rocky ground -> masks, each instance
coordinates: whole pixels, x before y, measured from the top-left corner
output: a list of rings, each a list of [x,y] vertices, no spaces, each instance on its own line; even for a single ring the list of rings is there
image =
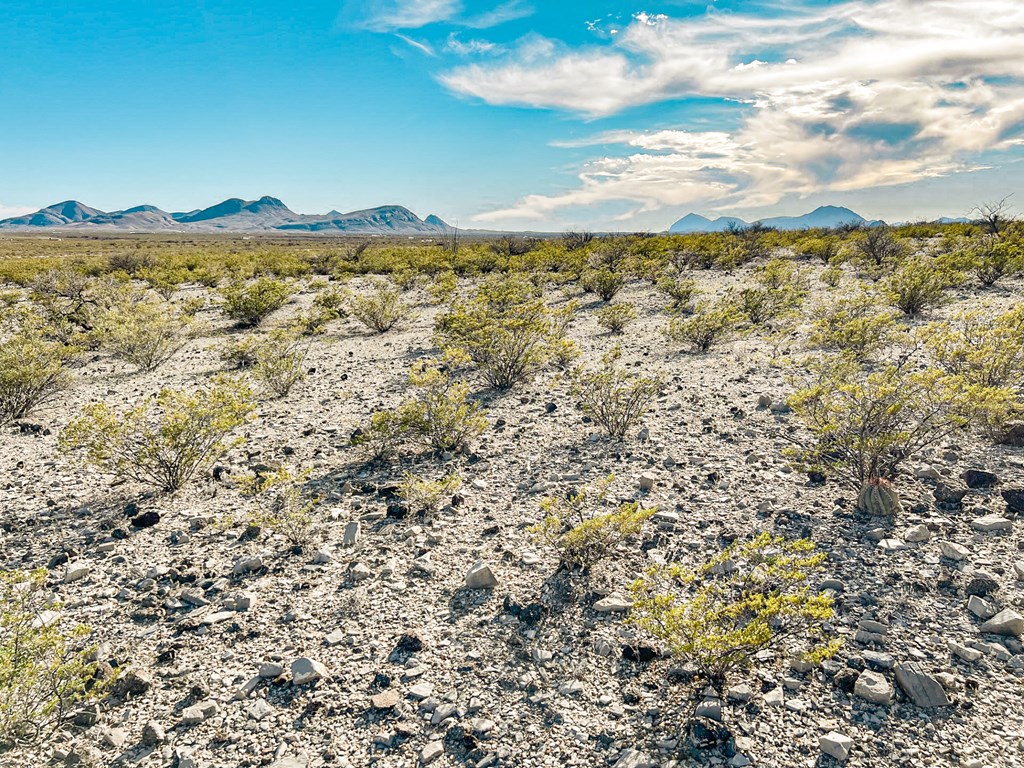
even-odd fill
[[[65,621],[86,623],[120,676],[112,696],[84,709],[53,741],[0,755],[4,768],[58,761],[151,766],[596,766],[832,766],[986,766],[1024,765],[1024,650],[1016,637],[980,632],[981,623],[1003,607],[1024,610],[1024,539],[999,490],[1024,483],[1024,450],[956,439],[912,458],[900,483],[907,511],[892,521],[863,517],[852,508],[856,490],[833,480],[817,486],[786,464],[783,434],[794,422],[781,403],[789,389],[776,357],[802,353],[799,333],[776,342],[749,335],[699,357],[673,350],[660,335],[662,299],[647,284],[633,283],[617,298],[637,303],[639,318],[616,340],[599,328],[586,305],[569,332],[593,361],[618,340],[626,366],[665,378],[663,393],[638,434],[610,443],[582,419],[563,376],[551,371],[503,395],[483,394],[490,426],[466,456],[423,456],[390,469],[366,468],[348,443],[350,433],[376,409],[401,401],[410,364],[430,354],[434,309],[425,304],[409,328],[372,337],[350,320],[338,322],[310,350],[311,375],[284,400],[262,400],[244,442],[220,463],[233,471],[195,481],[174,496],[153,497],[57,452],[57,435],[89,400],[127,406],[164,385],[187,387],[222,368],[216,348],[232,330],[212,305],[201,314],[209,329],[165,366],[148,375],[98,354],[78,370],[78,385],[34,420],[47,429],[36,435],[9,428],[0,442],[0,568],[48,566]],[[834,590],[843,648],[835,659],[811,670],[780,655],[737,677],[725,700],[704,702],[704,734],[710,744],[724,727],[733,736],[725,744],[698,751],[684,738],[679,713],[683,687],[667,682],[668,660],[650,659],[623,624],[623,589],[652,561],[667,559],[696,564],[734,540],[763,530],[811,538],[829,554],[825,587]],[[542,496],[562,493],[612,473],[614,495],[659,507],[641,537],[572,588],[554,577],[556,556],[529,535]],[[294,555],[282,537],[243,537],[247,504],[228,481],[257,463],[306,467],[323,493],[316,544]],[[437,476],[456,468],[465,479],[464,502],[429,519],[389,519],[381,492],[408,468]],[[1006,307],[1022,298],[1022,284],[981,294],[966,289],[939,316],[982,301]],[[745,275],[697,274],[705,292],[719,292]],[[1000,484],[969,488],[962,474],[973,468],[993,473]],[[482,561],[496,584],[467,588],[467,572]],[[153,524],[139,529],[128,519],[148,512]],[[311,301],[307,292],[279,314],[286,315]]]

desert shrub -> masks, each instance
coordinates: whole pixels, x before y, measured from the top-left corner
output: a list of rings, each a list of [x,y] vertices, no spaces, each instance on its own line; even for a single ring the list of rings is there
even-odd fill
[[[828,265],[840,254],[842,247],[842,241],[836,236],[823,236],[821,237],[809,237],[802,240],[798,243],[795,250],[801,256],[819,261],[824,265]]]
[[[487,422],[481,405],[467,400],[469,388],[466,384],[453,382],[448,373],[435,366],[428,365],[412,369],[409,382],[416,390],[414,396],[399,407],[401,420],[409,434],[421,444],[439,451],[451,451],[461,448],[474,439],[486,428]]]
[[[690,663],[700,672],[692,690],[697,691],[709,683],[721,693],[731,673],[755,663],[763,651],[785,646],[788,653],[799,647],[807,661],[819,661],[838,652],[839,641],[827,639],[826,628],[834,616],[833,599],[812,589],[812,578],[822,570],[825,558],[808,539],[790,540],[764,533],[747,542],[736,542],[695,570],[679,564],[656,565],[630,586],[633,603],[627,623],[663,644],[676,659]]]
[[[261,277],[250,282],[236,281],[221,290],[223,312],[240,326],[255,326],[260,324],[272,313],[284,306],[292,294],[292,288],[283,281],[268,277]]]
[[[819,276],[819,280],[825,285],[831,288],[837,287],[842,280],[843,274],[842,268],[838,265],[831,265],[822,271]]]
[[[559,552],[560,567],[570,570],[587,570],[602,560],[612,556],[619,545],[641,532],[644,523],[656,512],[655,508],[641,509],[639,502],[623,503],[610,513],[597,514],[597,510],[605,504],[614,475],[610,475],[591,486],[568,496],[544,498],[540,506],[545,518],[529,531],[542,542],[553,547]]]
[[[995,285],[1004,277],[1012,277],[1024,271],[1024,256],[1021,252],[1021,245],[1005,238],[989,235],[970,245],[966,250],[966,267],[986,288]]]
[[[123,252],[111,254],[107,257],[108,263],[107,267],[109,272],[123,272],[129,275],[134,276],[156,265],[156,257],[151,253],[140,251],[133,252]]]
[[[636,316],[634,305],[627,302],[608,304],[598,309],[595,313],[597,324],[607,329],[610,333],[617,334],[621,333],[624,329]]]
[[[74,704],[101,694],[105,686],[97,677],[98,665],[93,659],[95,648],[86,645],[91,629],[81,624],[66,632],[60,626],[59,606],[48,599],[45,587],[47,571],[41,568],[33,571],[0,570],[0,691],[0,745],[12,745],[17,742],[34,740],[46,731],[61,724],[68,716]]]
[[[810,361],[802,387],[789,398],[788,403],[808,429],[812,439],[809,443],[800,442],[792,453],[805,468],[830,471],[859,485],[895,478],[902,463],[915,452],[940,441],[964,426],[962,388],[955,378],[936,368],[917,369],[905,358],[891,365],[870,369],[847,357]]]
[[[622,439],[643,417],[660,392],[661,383],[657,379],[640,377],[622,370],[616,363],[620,351],[616,348],[604,356],[601,367],[595,370],[580,368],[573,373],[573,396],[579,400],[581,409],[613,439]]]
[[[902,261],[906,254],[906,248],[903,242],[895,237],[889,228],[884,226],[868,228],[863,235],[853,240],[852,247],[859,264],[866,269],[868,273],[876,277],[880,276]]]
[[[73,268],[63,267],[50,270],[37,276],[30,284],[32,303],[42,312],[49,335],[64,343],[88,344],[88,334],[93,330],[96,314],[111,305],[111,295],[116,289],[111,282],[92,278]]]
[[[586,248],[593,242],[594,236],[592,232],[586,231],[575,231],[571,230],[566,232],[562,236],[562,241],[566,251],[572,252]]]
[[[221,376],[210,386],[190,393],[166,388],[128,411],[120,413],[105,403],[94,403],[85,407],[83,416],[73,421],[60,436],[60,446],[63,452],[84,452],[86,461],[102,470],[168,492],[177,491],[199,471],[207,468],[237,442],[229,440],[230,432],[246,421],[253,407],[251,391],[244,384]]]
[[[715,345],[726,340],[732,335],[741,316],[734,303],[726,297],[713,304],[699,304],[691,316],[671,318],[664,333],[670,341],[687,345],[695,352],[707,352]]]
[[[572,366],[581,355],[580,347],[572,340],[564,338],[556,338],[549,343],[548,348],[553,365],[564,370]]]
[[[585,291],[596,293],[604,301],[610,301],[619,291],[625,283],[625,276],[621,273],[605,267],[591,269],[585,272],[582,277],[582,285]]]
[[[259,336],[251,335],[245,335],[238,338],[227,340],[220,349],[219,354],[220,359],[226,364],[228,368],[238,370],[252,368],[256,363],[256,356],[260,340]]]
[[[407,431],[407,427],[400,412],[388,410],[382,410],[372,414],[368,426],[355,430],[351,441],[353,445],[365,453],[371,461],[383,461],[393,456],[398,450]]]
[[[398,487],[398,495],[410,513],[418,515],[427,515],[436,513],[443,505],[446,500],[450,502],[462,487],[462,479],[460,475],[453,473],[435,481],[423,478],[407,472]]]
[[[915,259],[903,263],[883,284],[883,291],[892,306],[899,309],[908,316],[916,316],[927,310],[943,304],[947,300],[946,291],[952,283],[950,274],[921,259]]]
[[[152,371],[173,357],[187,342],[190,337],[189,331],[193,321],[187,314],[180,313],[164,301],[155,301],[143,295],[124,295],[123,300],[98,315],[95,326],[95,331],[103,347],[116,357],[136,366],[142,371]]]
[[[818,306],[811,315],[814,319],[808,341],[811,346],[847,353],[859,359],[867,359],[893,342],[898,332],[897,317],[896,313],[880,311],[872,297],[864,292],[847,298],[840,298],[829,304]]]
[[[45,405],[71,386],[72,376],[67,367],[74,354],[71,348],[59,342],[47,340],[41,327],[29,321],[4,338],[0,338],[0,415],[0,426],[24,418],[37,409]]]
[[[438,272],[434,277],[427,289],[428,296],[432,304],[440,305],[449,303],[455,295],[458,287],[458,278],[454,271],[450,270]]]
[[[241,482],[241,491],[253,500],[256,508],[250,510],[246,518],[248,524],[269,530],[284,537],[294,549],[300,551],[308,545],[314,535],[315,523],[313,512],[316,502],[306,491],[305,486],[309,472],[297,473],[288,467],[282,467],[272,471],[260,473]]]
[[[401,324],[411,322],[415,315],[410,305],[402,301],[399,291],[385,280],[377,279],[372,282],[368,295],[353,295],[349,303],[349,311],[352,317],[369,329],[377,333],[384,333]]]
[[[309,349],[309,343],[303,341],[293,333],[283,329],[275,329],[256,341],[253,351],[252,374],[270,393],[279,398],[286,397],[293,387],[306,376],[305,360]]]
[[[299,313],[291,325],[303,336],[311,336],[325,333],[328,326],[333,321],[347,317],[348,313],[346,308],[347,298],[347,292],[335,288],[326,288],[316,294],[308,311]]]
[[[435,340],[452,362],[467,362],[479,370],[490,387],[506,389],[517,383],[527,380],[547,362],[550,356],[549,344],[557,334],[557,326],[541,298],[535,295],[535,289],[526,281],[510,277],[484,283],[470,301],[456,302],[449,311],[438,318],[435,327]]]
[[[694,298],[700,293],[694,280],[680,277],[664,277],[657,281],[656,286],[659,291],[670,299],[668,309],[674,311],[688,311]]]
[[[798,309],[806,293],[805,281],[799,271],[792,262],[784,259],[773,259],[755,271],[753,276],[756,285],[745,287],[740,290],[738,298],[738,309],[754,325],[763,325],[784,315],[790,314]]]

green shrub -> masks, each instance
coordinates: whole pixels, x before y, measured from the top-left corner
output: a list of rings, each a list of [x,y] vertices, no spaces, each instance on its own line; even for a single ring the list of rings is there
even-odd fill
[[[987,236],[967,248],[967,268],[984,286],[989,287],[998,283],[1002,278],[1015,276],[1024,271],[1024,256],[1021,251],[1022,245],[1003,237]]]
[[[802,257],[818,260],[824,265],[828,265],[839,256],[842,248],[842,241],[834,236],[823,236],[821,237],[810,237],[800,241],[796,247],[796,252]]]
[[[614,439],[622,439],[642,418],[656,398],[662,384],[658,379],[640,377],[626,372],[618,367],[616,363],[619,353],[617,348],[604,356],[601,367],[596,370],[588,370],[581,367],[574,371],[572,393],[579,401],[584,414],[605,430],[608,436]]]
[[[410,382],[416,391],[414,396],[399,407],[401,420],[410,435],[421,444],[439,451],[454,451],[464,446],[481,434],[487,425],[481,404],[467,401],[469,388],[466,384],[453,382],[448,374],[435,366],[428,365],[412,369]]]
[[[694,280],[680,277],[665,277],[658,280],[656,284],[657,289],[670,299],[669,310],[676,311],[689,311],[693,300],[700,292]]]
[[[87,336],[92,332],[97,314],[111,305],[111,295],[116,289],[112,283],[91,278],[81,272],[71,268],[64,267],[50,270],[37,276],[30,285],[32,302],[42,313],[48,333],[63,343],[84,344],[88,341]]]
[[[352,444],[366,453],[368,458],[373,461],[382,461],[391,457],[398,451],[400,444],[407,432],[407,426],[404,422],[402,414],[398,411],[383,410],[372,414],[369,424],[364,428],[357,429],[352,438]]]
[[[74,356],[73,350],[66,345],[46,339],[40,326],[29,322],[5,338],[0,345],[0,426],[22,419],[48,403],[71,386],[73,379],[67,367],[68,363]]]
[[[251,282],[237,281],[221,290],[223,301],[223,312],[240,326],[255,326],[260,324],[271,314],[285,305],[292,293],[291,287],[285,282],[270,277],[261,277]]]
[[[942,304],[947,300],[946,291],[952,284],[951,275],[922,259],[914,259],[903,263],[883,284],[883,290],[892,306],[901,310],[905,315],[913,317]]]
[[[819,281],[831,288],[838,287],[843,278],[843,269],[838,265],[831,265],[821,272],[819,276]]]
[[[256,508],[247,515],[247,523],[269,530],[284,537],[294,549],[301,551],[307,546],[313,537],[315,529],[313,513],[316,501],[308,495],[304,487],[310,473],[296,473],[286,466],[273,471],[259,474],[242,482],[242,491],[255,502]]]
[[[281,329],[275,329],[257,341],[252,352],[253,357],[252,372],[256,379],[271,393],[278,398],[286,397],[294,386],[306,376],[305,360],[309,349],[309,344],[297,338],[294,333]]]
[[[809,337],[809,344],[815,347],[847,353],[859,359],[869,358],[895,341],[898,332],[897,315],[891,312],[880,312],[872,297],[864,292],[847,298],[840,298],[827,305],[819,305],[812,314],[814,318]]]
[[[587,571],[597,563],[613,555],[618,546],[641,532],[644,523],[656,512],[655,508],[641,509],[639,502],[623,503],[612,513],[596,514],[597,509],[605,503],[614,475],[610,475],[595,484],[567,497],[550,497],[543,500],[540,505],[545,517],[541,522],[530,528],[530,532],[545,544],[552,546],[559,552],[560,568]]]
[[[785,315],[793,313],[800,305],[806,293],[805,281],[799,271],[792,262],[784,259],[774,259],[753,272],[756,286],[745,287],[739,291],[738,309],[753,325],[760,326]]]
[[[452,362],[468,362],[479,370],[489,386],[499,389],[507,389],[532,377],[550,358],[550,343],[558,334],[558,325],[541,298],[535,295],[536,289],[526,281],[512,277],[485,282],[469,302],[456,302],[448,312],[438,317],[435,326],[435,340]]]
[[[595,314],[596,320],[599,325],[607,329],[610,333],[617,334],[621,333],[624,329],[636,316],[634,305],[630,303],[621,302],[612,304],[608,304],[598,309]]]
[[[853,240],[853,250],[860,265],[876,278],[889,271],[902,261],[906,254],[906,248],[903,242],[895,237],[889,227],[882,226],[868,228],[860,237]]]
[[[944,439],[965,425],[962,388],[956,378],[934,368],[916,370],[906,358],[894,364],[874,369],[867,368],[848,358],[840,358],[811,361],[807,378],[787,401],[811,433],[812,443],[799,443],[794,454],[806,468],[828,470],[862,486],[867,483],[894,479],[902,463],[913,454]]]
[[[721,299],[714,304],[700,304],[690,317],[671,318],[665,331],[666,336],[673,342],[688,345],[693,351],[703,353],[709,351],[711,347],[726,340],[734,333],[740,314],[733,302],[728,299]]]
[[[103,347],[116,357],[132,364],[144,371],[152,371],[173,357],[188,341],[193,318],[176,310],[164,301],[154,301],[142,295],[124,296],[122,301],[99,314],[96,321],[95,331]]]
[[[458,281],[457,276],[453,270],[446,270],[436,274],[427,289],[428,296],[431,302],[436,305],[441,305],[449,303],[454,297],[458,288]]]
[[[427,515],[436,513],[446,501],[450,501],[458,493],[462,486],[462,479],[457,473],[450,474],[436,481],[426,479],[407,472],[398,487],[398,495],[409,512],[416,515]]]
[[[74,703],[101,695],[105,686],[97,677],[98,664],[92,660],[96,648],[85,645],[91,629],[81,624],[66,632],[61,629],[57,604],[50,602],[45,587],[47,571],[43,568],[32,571],[0,571],[0,685],[0,745],[10,746],[18,742],[33,740],[66,720]]]
[[[582,283],[584,290],[596,293],[604,301],[610,301],[619,291],[625,283],[624,274],[602,266],[602,268],[592,269],[584,273]]]
[[[811,590],[812,577],[822,570],[825,558],[808,539],[789,541],[763,533],[747,543],[736,542],[695,570],[676,564],[654,566],[631,586],[633,605],[627,622],[664,645],[676,659],[692,664],[700,673],[692,688],[697,692],[708,683],[721,693],[731,673],[756,663],[761,652],[783,646],[788,653],[802,645],[804,658],[813,662],[835,655],[839,647],[838,641],[826,639],[826,626],[834,619],[833,599]]]
[[[369,329],[377,333],[384,333],[399,325],[411,322],[416,317],[411,306],[402,301],[399,291],[386,281],[378,279],[371,283],[369,295],[354,295],[350,300],[349,311],[353,318]]]
[[[120,414],[104,402],[87,405],[83,416],[72,422],[60,436],[60,446],[63,452],[83,451],[87,462],[103,470],[167,492],[177,491],[200,470],[205,470],[234,444],[227,438],[231,432],[246,421],[253,407],[250,389],[240,382],[220,377],[209,387],[193,392],[184,392],[164,388],[157,396],[145,399],[142,404]]]

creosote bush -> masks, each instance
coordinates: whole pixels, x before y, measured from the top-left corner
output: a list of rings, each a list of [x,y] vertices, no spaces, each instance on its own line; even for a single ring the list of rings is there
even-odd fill
[[[625,284],[625,277],[621,272],[615,271],[607,267],[599,267],[585,272],[582,277],[582,285],[584,290],[596,293],[604,301],[611,301],[614,297]]]
[[[98,315],[95,331],[103,347],[116,357],[134,365],[143,371],[152,371],[173,357],[188,341],[193,320],[189,315],[179,312],[165,301],[153,300],[143,295],[125,295],[123,299]]]
[[[727,340],[734,332],[741,315],[731,300],[724,298],[713,304],[699,304],[691,316],[671,318],[664,332],[670,341],[686,345],[694,352],[705,353],[717,344]]]
[[[259,325],[272,313],[284,306],[292,294],[292,290],[286,282],[268,277],[261,277],[251,282],[237,281],[221,290],[223,312],[239,325],[245,327]]]
[[[832,598],[813,591],[811,578],[822,570],[825,558],[806,538],[793,541],[763,533],[749,542],[736,542],[695,570],[679,564],[654,566],[629,589],[634,602],[627,623],[663,644],[676,659],[691,663],[700,673],[693,687],[695,691],[708,684],[722,692],[731,673],[755,663],[760,652],[782,647],[789,652],[799,649],[810,662],[818,662],[837,653],[839,642],[827,638],[825,625],[835,617]]]
[[[314,535],[315,523],[313,512],[317,500],[307,492],[305,486],[310,472],[295,472],[291,468],[285,466],[244,479],[241,485],[242,492],[253,500],[256,506],[247,516],[247,523],[269,530],[284,537],[294,549],[300,551],[308,545]]]
[[[407,471],[398,487],[398,495],[410,513],[416,515],[428,515],[436,513],[446,503],[450,503],[462,486],[462,477],[455,472],[435,481],[420,477]]]
[[[581,409],[613,439],[621,439],[638,424],[658,395],[661,385],[659,379],[642,377],[624,371],[615,363],[621,354],[617,347],[603,357],[601,367],[595,370],[579,367],[573,374],[572,394],[579,400]]]
[[[899,329],[897,324],[898,316],[890,311],[881,311],[872,297],[864,292],[848,297],[839,298],[828,304],[818,306],[811,314],[813,320],[808,341],[809,346],[847,353],[858,359],[867,359],[896,341]]]
[[[398,326],[412,321],[415,317],[412,307],[402,300],[400,292],[387,281],[378,279],[372,282],[368,295],[353,295],[349,302],[349,312],[353,318],[369,329],[377,333],[384,333]]]
[[[287,396],[294,386],[306,376],[305,360],[309,349],[309,344],[298,337],[293,333],[283,329],[276,329],[255,341],[252,351],[252,374],[274,397],[281,398]]]
[[[614,334],[620,334],[631,321],[635,319],[636,312],[633,304],[626,302],[617,302],[600,307],[595,313],[595,317],[598,324]]]
[[[59,606],[49,601],[45,584],[48,572],[42,568],[32,571],[0,571],[0,692],[0,746],[34,740],[66,720],[74,704],[101,694],[106,684],[97,678],[98,665],[92,659],[94,648],[87,644],[91,629],[81,624],[65,632],[60,626]]]
[[[40,327],[29,321],[4,338],[0,335],[0,427],[24,418],[51,401],[71,386],[73,379],[67,367],[68,363],[74,356],[74,350],[59,342],[48,340]]]
[[[670,300],[668,307],[669,311],[686,312],[692,311],[691,303],[700,292],[694,280],[680,277],[663,277],[657,281],[656,288]]]
[[[246,421],[253,408],[251,391],[243,383],[221,376],[212,385],[193,392],[164,389],[156,396],[147,398],[142,404],[125,412],[119,412],[105,403],[94,403],[85,407],[84,415],[72,422],[60,436],[60,446],[63,452],[82,452],[87,462],[106,472],[168,492],[176,491],[200,471],[208,468],[234,444],[229,438],[231,432]]]
[[[562,336],[570,314],[562,321],[546,307],[536,288],[526,280],[506,277],[501,279],[486,281],[470,301],[456,301],[448,312],[438,317],[435,326],[435,340],[453,364],[468,363],[479,371],[489,386],[498,389],[507,389],[532,377],[550,358],[552,341]]]
[[[913,259],[903,263],[883,284],[883,290],[892,306],[901,310],[905,315],[913,317],[942,304],[947,300],[946,291],[953,283],[952,275],[923,259]]]
[[[639,502],[623,503],[611,512],[597,515],[597,510],[605,504],[614,475],[610,475],[593,484],[565,497],[548,497],[542,501],[540,507],[545,516],[543,520],[530,528],[530,532],[545,544],[552,546],[559,552],[561,569],[586,571],[602,560],[612,556],[618,546],[641,532],[644,522],[656,513],[656,508],[641,509]]]

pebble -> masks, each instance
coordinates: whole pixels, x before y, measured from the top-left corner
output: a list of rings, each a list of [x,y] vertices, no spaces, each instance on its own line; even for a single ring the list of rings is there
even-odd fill
[[[465,586],[469,589],[492,589],[498,585],[498,581],[490,565],[482,561],[478,561],[471,566],[467,572],[465,578]]]
[[[314,682],[323,678],[330,676],[330,672],[324,664],[309,658],[303,657],[295,660],[291,663],[291,675],[293,684],[299,686]]]

